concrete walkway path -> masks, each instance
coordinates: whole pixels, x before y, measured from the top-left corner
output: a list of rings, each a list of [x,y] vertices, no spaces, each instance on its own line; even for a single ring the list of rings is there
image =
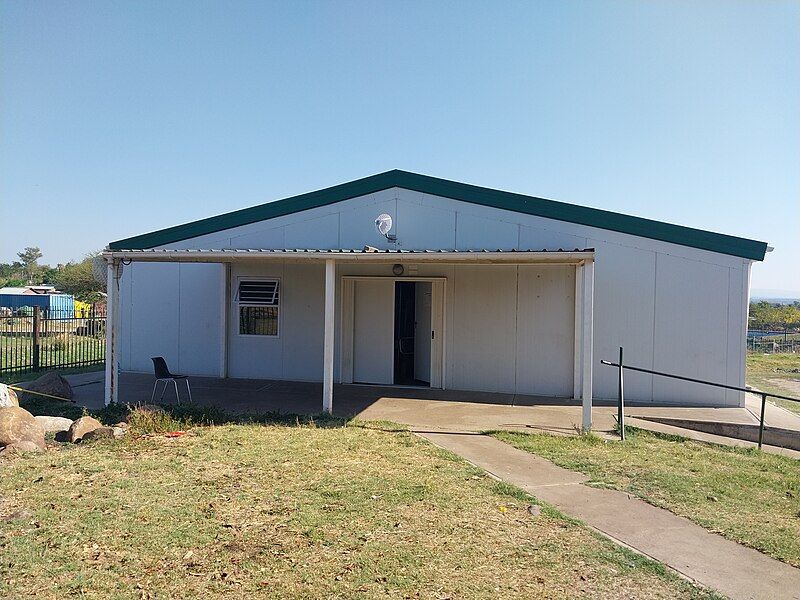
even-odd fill
[[[473,433],[422,432],[417,433],[435,444],[453,452],[504,481],[522,488],[535,497],[552,505],[567,515],[577,518],[616,541],[667,565],[688,578],[734,599],[800,599],[800,570],[746,547],[711,533],[683,518],[653,506],[626,493],[581,485],[588,479],[585,475],[561,468],[544,459],[513,447],[491,437]]]

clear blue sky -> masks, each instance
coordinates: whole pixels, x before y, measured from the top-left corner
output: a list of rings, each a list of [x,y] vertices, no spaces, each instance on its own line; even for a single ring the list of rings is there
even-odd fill
[[[50,264],[78,258],[112,240],[397,168],[769,241],[777,249],[753,269],[753,288],[800,290],[800,1],[530,2],[39,2],[3,0],[0,4],[0,201],[3,226],[0,260],[11,260],[22,246],[39,244]]]

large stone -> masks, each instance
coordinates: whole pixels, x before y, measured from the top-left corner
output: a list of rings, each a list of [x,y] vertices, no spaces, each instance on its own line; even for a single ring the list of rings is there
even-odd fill
[[[88,416],[84,416],[74,421],[69,428],[67,434],[67,439],[69,442],[76,443],[82,440],[87,433],[103,426],[98,420]]]
[[[12,389],[4,385],[0,385],[0,408],[4,407],[15,406],[19,406],[18,398],[16,392]]]
[[[24,440],[26,441],[21,441],[5,446],[0,453],[4,455],[12,454],[35,453],[42,452],[46,450],[32,441]]]
[[[45,432],[54,432],[67,431],[72,424],[72,420],[64,417],[48,416],[36,416],[35,419],[44,428]]]
[[[19,407],[4,407],[0,409],[0,446],[7,446],[23,442],[31,442],[43,451],[45,448],[44,429],[29,412]]]
[[[26,386],[26,390],[34,391],[69,400],[73,399],[73,393],[70,385],[64,377],[54,372],[48,372]]]
[[[99,439],[109,439],[115,437],[113,428],[104,426],[101,426],[86,433],[82,438],[82,442],[86,442]]]

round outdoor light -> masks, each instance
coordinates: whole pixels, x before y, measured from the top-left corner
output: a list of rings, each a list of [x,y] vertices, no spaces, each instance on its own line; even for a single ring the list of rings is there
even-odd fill
[[[404,272],[404,268],[402,264],[394,264],[392,268],[392,271],[395,276],[399,276],[403,274]]]

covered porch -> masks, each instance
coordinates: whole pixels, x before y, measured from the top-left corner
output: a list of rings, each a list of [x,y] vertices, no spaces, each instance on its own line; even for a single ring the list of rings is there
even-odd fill
[[[434,412],[459,409],[445,407],[450,404],[476,403],[515,409],[533,407],[545,412],[548,406],[558,405],[562,412],[558,420],[563,423],[563,408],[575,411],[575,423],[569,426],[588,431],[593,425],[592,406],[592,364],[594,277],[594,250],[554,251],[382,251],[367,247],[362,250],[269,250],[265,249],[179,250],[164,249],[108,251],[103,254],[108,262],[108,319],[104,403],[149,401],[149,392],[143,396],[141,381],[153,380],[149,375],[119,372],[120,345],[124,342],[119,318],[124,308],[121,302],[120,281],[124,267],[135,262],[160,263],[215,263],[224,267],[222,310],[224,314],[220,347],[214,349],[220,356],[220,378],[192,377],[192,381],[204,381],[194,396],[196,401],[203,402],[204,396],[226,399],[220,405],[227,410],[237,410],[238,397],[261,398],[259,412],[325,413],[373,419],[371,408],[380,404],[382,415],[392,411],[415,413],[429,401]],[[447,313],[443,309],[438,340],[441,362],[439,380],[432,379],[430,388],[379,387],[367,385],[347,385],[348,344],[352,345],[352,329],[341,329],[337,335],[337,315],[346,324],[348,306],[352,314],[352,299],[343,283],[347,280],[363,279],[400,281],[441,280],[443,289],[447,284],[447,277],[409,277],[401,271],[392,278],[384,275],[359,278],[347,274],[347,267],[358,264],[386,265],[480,265],[484,266],[559,265],[574,271],[574,286],[569,295],[574,301],[574,324],[570,322],[571,349],[572,397],[553,399],[509,393],[474,392],[450,389],[445,371],[452,362],[447,360]],[[324,317],[320,331],[323,348],[321,383],[229,377],[231,304],[231,269],[237,265],[266,265],[277,261],[324,265]],[[502,411],[492,410],[486,428],[502,424],[492,420],[507,420]],[[455,364],[460,368],[470,369],[470,364]],[[506,416],[513,419],[514,410]]]

